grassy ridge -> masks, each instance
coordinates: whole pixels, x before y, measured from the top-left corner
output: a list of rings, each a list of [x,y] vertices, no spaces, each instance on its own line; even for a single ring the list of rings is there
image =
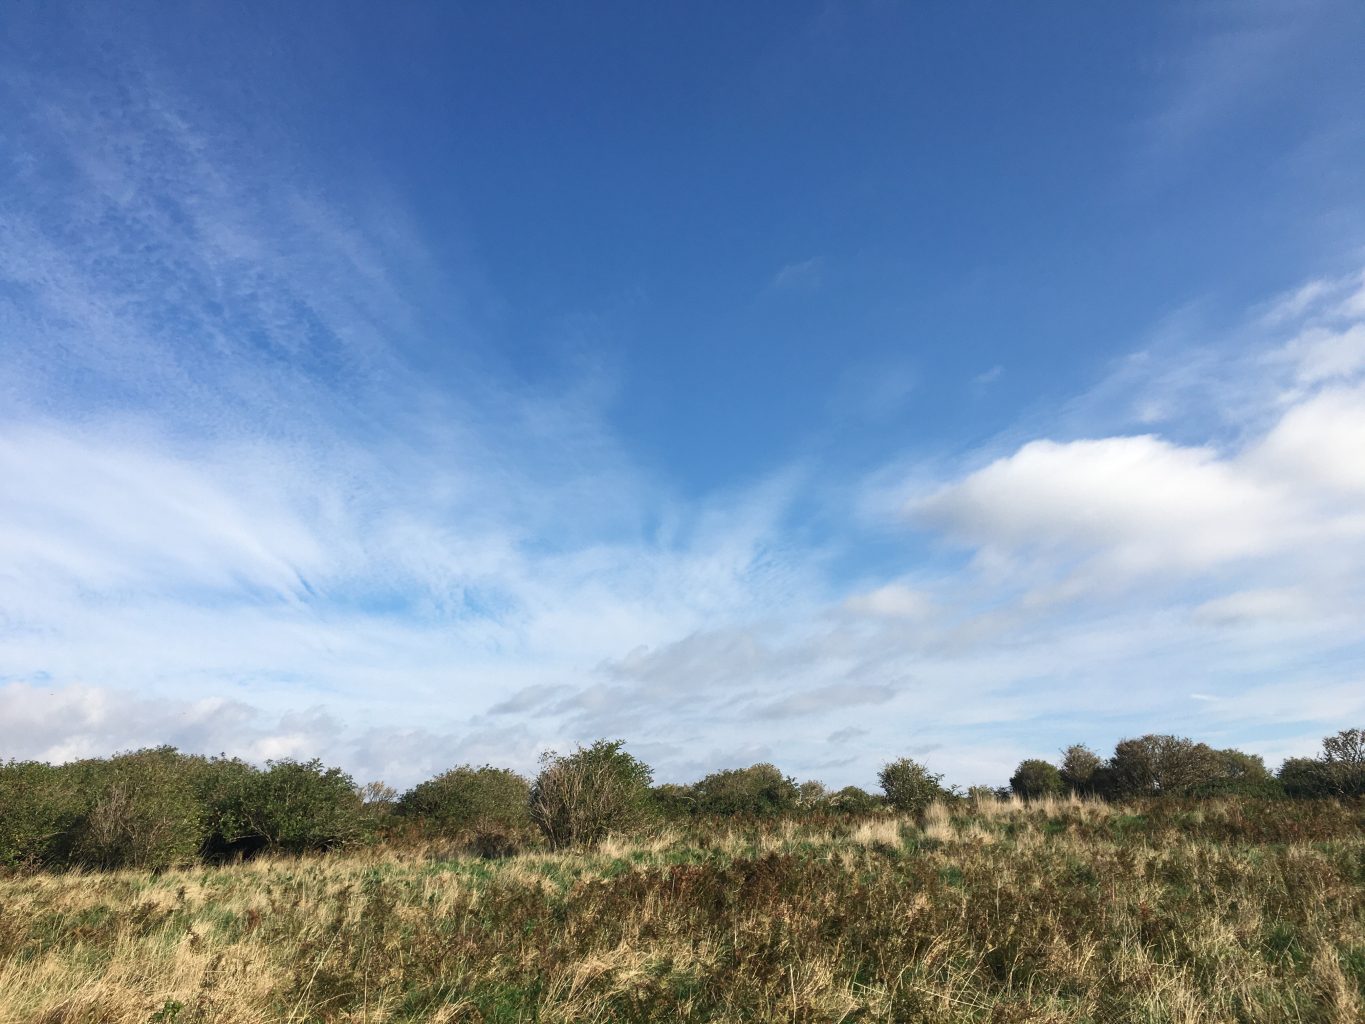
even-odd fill
[[[866,1021],[1093,1022],[1296,1021],[1353,1024],[1365,1018],[1365,814],[1360,804],[1234,800],[1109,805],[1077,801],[981,801],[950,810],[938,804],[919,822],[892,816],[702,823],[634,841],[612,838],[592,852],[533,852],[493,862],[427,848],[372,848],[348,854],[149,873],[16,875],[0,880],[0,1022],[47,1024],[330,1021]]]

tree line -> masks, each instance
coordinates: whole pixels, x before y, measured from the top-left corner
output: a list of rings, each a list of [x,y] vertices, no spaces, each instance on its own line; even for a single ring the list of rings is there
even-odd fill
[[[1065,749],[1056,764],[1036,758],[1022,761],[1005,788],[974,787],[962,793],[916,759],[900,758],[881,767],[878,793],[851,786],[831,792],[816,780],[799,783],[768,762],[715,772],[689,785],[654,784],[652,768],[628,752],[621,740],[601,740],[565,754],[546,752],[533,779],[490,765],[460,765],[400,794],[379,782],[358,787],[347,773],[317,761],[275,760],[260,768],[239,758],[192,756],[164,746],[59,765],[16,760],[0,763],[0,868],[165,868],[200,861],[226,861],[262,852],[297,853],[326,850],[365,841],[446,838],[478,854],[498,857],[537,842],[553,849],[594,845],[610,834],[635,832],[661,822],[793,814],[867,815],[890,812],[918,815],[933,802],[1009,797],[1039,799],[1071,793],[1113,801],[1160,797],[1349,798],[1365,795],[1365,729],[1349,729],[1324,739],[1317,757],[1288,759],[1272,774],[1260,757],[1167,734],[1121,740],[1107,759],[1078,743]]]

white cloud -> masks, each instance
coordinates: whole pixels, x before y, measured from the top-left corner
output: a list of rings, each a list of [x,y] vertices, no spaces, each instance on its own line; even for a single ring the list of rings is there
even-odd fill
[[[1273,386],[1262,389],[1266,413],[1249,416],[1248,431],[1226,448],[1180,443],[1149,433],[1063,440],[1033,440],[954,481],[908,501],[911,518],[975,548],[982,565],[1047,564],[1066,571],[1080,568],[1116,583],[1154,573],[1197,574],[1222,566],[1296,554],[1318,565],[1347,558],[1365,534],[1365,382],[1365,363],[1355,354],[1365,337],[1365,321],[1305,340],[1301,332],[1247,364]],[[1180,371],[1162,367],[1150,399],[1161,403],[1165,384],[1184,378]],[[1305,291],[1316,300],[1340,295],[1339,283]],[[1198,366],[1210,357],[1197,351],[1189,359]]]
[[[1203,602],[1194,609],[1192,614],[1197,620],[1220,625],[1251,623],[1262,621],[1278,622],[1291,621],[1323,613],[1320,604],[1309,591],[1301,587],[1280,587],[1238,591]]]
[[[1037,441],[910,505],[915,518],[997,557],[1036,553],[1048,556],[1073,552],[1096,559],[1107,569],[1125,573],[1140,573],[1160,569],[1199,570],[1220,562],[1265,554],[1293,525],[1281,496],[1268,484],[1240,473],[1211,449],[1180,447],[1150,435],[1064,442]]]
[[[1340,497],[1354,503],[1357,525],[1363,512],[1358,502],[1365,493],[1365,385],[1351,387],[1336,387],[1322,391],[1290,407],[1271,431],[1247,453],[1246,463],[1256,471],[1294,484],[1297,489],[1307,489],[1309,496],[1324,502]]]
[[[1330,381],[1353,378],[1365,371],[1365,324],[1355,323],[1341,331],[1319,326],[1311,327],[1294,339],[1282,352],[1282,356],[1296,364],[1298,382],[1303,385],[1315,385]]]
[[[925,593],[898,583],[890,583],[864,593],[854,594],[845,600],[845,608],[854,614],[894,619],[919,619],[929,614],[934,606],[932,598]]]

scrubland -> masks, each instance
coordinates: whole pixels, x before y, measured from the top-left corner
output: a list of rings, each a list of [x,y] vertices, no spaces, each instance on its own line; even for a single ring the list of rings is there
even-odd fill
[[[1359,801],[1160,798],[1119,804],[1077,799],[980,799],[931,806],[919,816],[812,814],[764,819],[693,820],[560,852],[536,845],[494,860],[435,842],[388,843],[323,854],[146,871],[12,873],[0,879],[0,1022],[7,1024],[263,1024],[267,1022],[898,1021],[951,1022],[1360,1022],[1365,1017],[1365,809]]]

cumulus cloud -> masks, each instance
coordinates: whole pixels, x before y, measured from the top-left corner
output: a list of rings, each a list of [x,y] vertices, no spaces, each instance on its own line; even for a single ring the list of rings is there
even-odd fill
[[[1225,448],[1181,443],[1151,434],[1032,441],[929,493],[912,498],[906,508],[912,519],[975,549],[983,566],[1002,566],[1024,561],[1072,570],[1077,567],[1113,582],[1165,572],[1187,577],[1224,566],[1296,554],[1320,564],[1349,555],[1365,536],[1365,517],[1360,500],[1365,491],[1365,386],[1357,381],[1365,369],[1352,355],[1362,323],[1302,347],[1302,335],[1275,350],[1260,365],[1278,362],[1286,370],[1281,389],[1270,400],[1275,410],[1268,427]]]
[[[1137,572],[1165,568],[1201,569],[1219,562],[1261,554],[1293,525],[1277,493],[1264,483],[1239,473],[1211,449],[1182,447],[1149,435],[1063,442],[1035,441],[912,504],[910,512],[921,521],[997,557],[1023,552],[1091,554],[1116,571]]]

